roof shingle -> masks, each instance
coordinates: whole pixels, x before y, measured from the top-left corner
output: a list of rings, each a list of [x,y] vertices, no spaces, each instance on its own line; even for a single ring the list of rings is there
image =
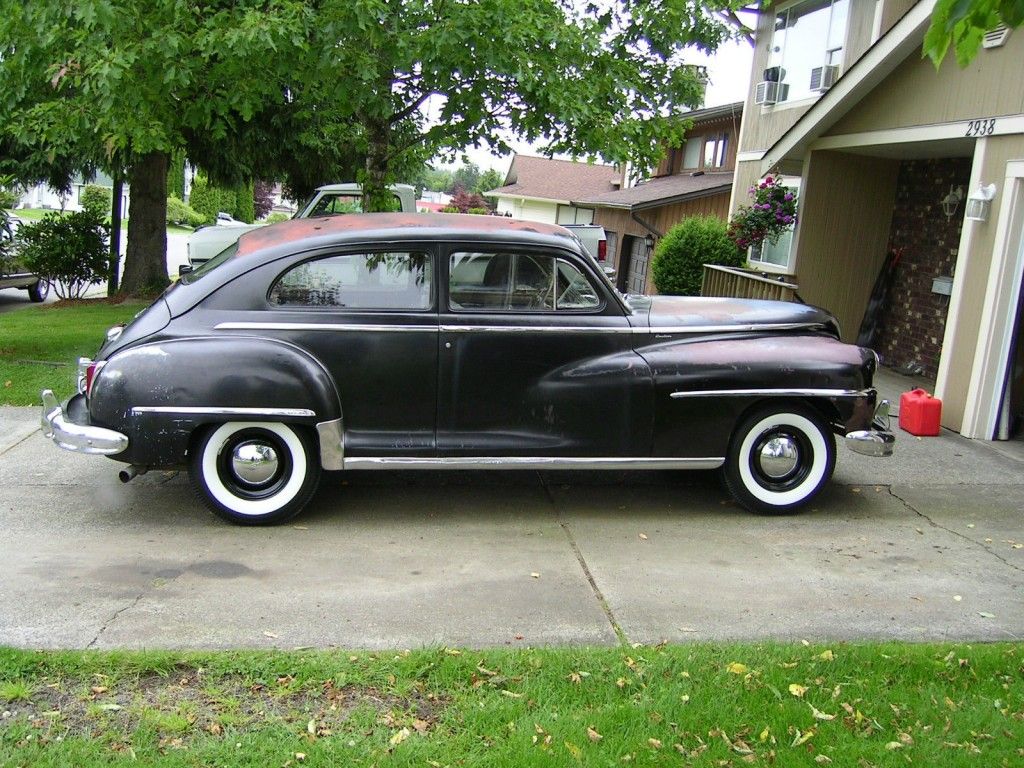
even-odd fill
[[[614,166],[553,159],[517,154],[513,160],[504,186],[484,193],[490,196],[504,195],[567,201],[613,191],[620,178],[620,173]]]
[[[572,198],[572,203],[606,207],[635,209],[640,209],[665,205],[682,199],[698,197],[730,189],[733,182],[733,171],[726,172],[710,172],[699,175],[681,174],[656,178],[629,188],[586,197]]]

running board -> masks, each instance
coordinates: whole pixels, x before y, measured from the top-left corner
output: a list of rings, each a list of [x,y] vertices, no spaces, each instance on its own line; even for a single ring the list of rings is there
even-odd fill
[[[359,457],[345,456],[343,462],[344,470],[379,470],[386,469],[473,470],[488,469],[495,470],[518,469],[553,470],[629,470],[684,469],[693,470],[718,468],[724,464],[724,457],[683,458],[531,457],[444,457],[440,458],[396,457]]]

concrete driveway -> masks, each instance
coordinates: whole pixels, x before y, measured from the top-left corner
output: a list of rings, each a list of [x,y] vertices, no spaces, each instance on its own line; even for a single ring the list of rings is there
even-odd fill
[[[37,409],[0,407],[0,644],[35,647],[284,647],[411,648],[435,644],[481,646],[757,639],[1020,639],[1024,632],[1024,463],[952,434],[921,440],[902,435],[899,459],[873,460],[853,455],[842,446],[835,482],[812,508],[795,517],[759,518],[736,508],[710,473],[354,473],[329,475],[310,509],[292,524],[272,529],[243,529],[220,523],[196,500],[184,475],[151,473],[121,486],[111,461],[62,452],[40,435]]]

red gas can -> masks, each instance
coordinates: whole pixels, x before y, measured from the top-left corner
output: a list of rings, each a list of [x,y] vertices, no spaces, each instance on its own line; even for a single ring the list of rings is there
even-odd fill
[[[940,432],[941,400],[931,396],[925,391],[921,389],[915,389],[911,391],[903,393],[900,398],[899,423],[900,428],[914,435],[921,436],[937,436]]]

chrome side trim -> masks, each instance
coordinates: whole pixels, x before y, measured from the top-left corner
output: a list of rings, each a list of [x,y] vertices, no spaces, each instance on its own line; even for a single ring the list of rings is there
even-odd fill
[[[319,440],[321,465],[324,470],[341,470],[345,468],[344,451],[344,436],[342,418],[330,421],[320,422],[316,424]]]
[[[357,323],[300,323],[278,322],[225,322],[214,325],[214,330],[240,330],[331,331],[338,332],[361,331],[366,332],[437,333],[438,325],[363,324]]]
[[[344,461],[344,469],[376,470],[383,469],[449,469],[453,470],[470,469],[592,469],[620,470],[661,469],[716,469],[724,464],[724,457],[686,458],[531,457],[454,457],[432,458],[404,457],[347,457]]]
[[[801,388],[779,389],[750,389],[716,390],[679,391],[669,394],[672,399],[702,397],[723,397],[736,396],[741,397],[762,396],[817,397],[834,397],[838,398],[857,397],[870,397],[875,390],[856,390]]]
[[[454,325],[442,325],[439,330],[448,333],[566,333],[631,334],[637,330],[628,326],[524,326]]]
[[[624,326],[555,326],[449,324],[437,326],[428,325],[339,323],[259,322],[223,322],[214,326],[214,330],[256,330],[362,332],[425,333],[447,332],[454,333],[516,333],[520,332],[543,333],[593,333],[647,335],[734,333],[793,330],[820,330],[826,326],[819,323],[776,323],[733,325],[709,325],[646,327]]]
[[[314,411],[309,409],[290,408],[204,407],[170,406],[141,406],[130,409],[133,414],[154,413],[164,413],[190,415],[252,416],[293,418],[302,417],[312,417],[316,415]]]

